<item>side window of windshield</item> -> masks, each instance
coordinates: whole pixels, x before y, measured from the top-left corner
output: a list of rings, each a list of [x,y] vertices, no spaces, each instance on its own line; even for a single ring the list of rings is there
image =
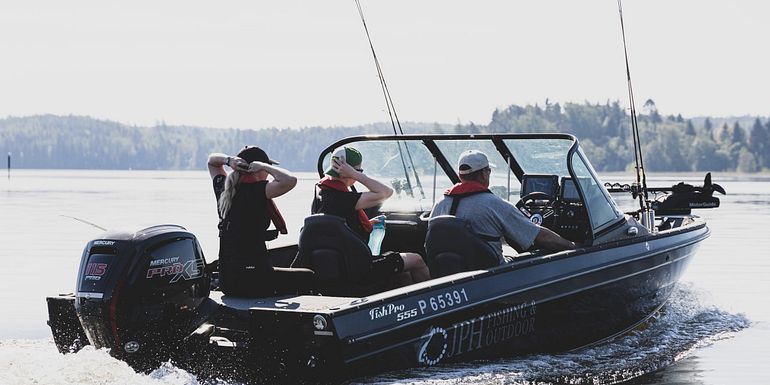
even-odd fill
[[[426,211],[431,209],[435,199],[441,200],[444,191],[453,184],[437,165],[432,154],[421,142],[411,141],[380,141],[375,140],[351,143],[346,145],[355,148],[361,152],[363,159],[362,166],[365,174],[394,189],[394,195],[383,204],[382,211]],[[329,163],[329,154],[324,161],[325,168]],[[357,185],[358,191],[366,191],[365,187]]]
[[[435,142],[452,167],[456,171],[457,161],[461,153],[468,150],[477,150],[486,154],[489,162],[492,167],[489,190],[501,198],[514,202],[518,200],[520,189],[520,183],[516,177],[511,171],[509,166],[506,161],[496,148],[492,141],[488,140],[438,140]]]
[[[585,204],[590,217],[592,227],[595,232],[609,225],[622,216],[612,200],[601,185],[590,165],[585,163],[583,158],[579,155],[580,151],[576,151],[572,157],[572,162],[573,170],[584,196]]]

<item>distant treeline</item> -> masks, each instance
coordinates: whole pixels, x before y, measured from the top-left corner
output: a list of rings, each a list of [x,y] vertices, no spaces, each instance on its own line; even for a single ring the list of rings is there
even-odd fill
[[[295,171],[314,171],[318,155],[321,150],[335,141],[350,135],[393,133],[390,122],[351,127],[309,127],[298,129],[225,129],[160,125],[153,127],[137,127],[88,117],[43,115],[27,117],[11,117],[0,120],[0,154],[12,153],[13,166],[19,168],[104,169],[204,169],[207,154],[214,152],[234,153],[245,144],[255,144],[267,150],[271,157],[281,160],[282,166]],[[753,172],[770,170],[770,121],[760,117],[683,119],[681,115],[661,116],[652,100],[648,100],[638,118],[645,164],[647,171],[730,171]],[[633,147],[628,113],[618,101],[603,104],[551,103],[547,100],[544,105],[511,106],[494,111],[491,121],[485,125],[475,123],[451,125],[432,123],[403,123],[403,130],[408,133],[563,132],[576,135],[595,168],[604,171],[623,171],[633,166]]]

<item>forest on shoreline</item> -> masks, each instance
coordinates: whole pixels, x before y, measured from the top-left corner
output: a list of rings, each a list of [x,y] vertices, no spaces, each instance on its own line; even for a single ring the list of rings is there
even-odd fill
[[[393,134],[390,122],[346,127],[323,127],[246,129],[159,125],[147,128],[81,116],[38,115],[0,119],[0,154],[11,153],[13,168],[80,169],[205,169],[206,156],[212,152],[234,153],[245,144],[255,144],[265,149],[287,169],[297,171],[314,171],[318,155],[323,148],[346,136],[370,134]],[[646,169],[652,172],[707,171],[770,172],[770,122],[768,118],[751,116],[732,118],[704,117],[686,119],[679,115],[661,115],[652,100],[647,100],[638,119]],[[552,103],[547,100],[543,105],[512,106],[495,110],[488,124],[401,123],[405,133],[473,133],[502,132],[524,133],[561,132],[575,135],[596,169],[602,171],[623,171],[633,167],[633,142],[631,136],[630,119],[626,109],[619,101],[602,103]]]

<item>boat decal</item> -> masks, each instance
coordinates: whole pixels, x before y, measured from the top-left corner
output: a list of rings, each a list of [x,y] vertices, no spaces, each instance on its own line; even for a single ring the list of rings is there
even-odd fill
[[[87,264],[84,274],[84,279],[89,280],[96,281],[101,280],[102,276],[106,273],[108,265],[107,263],[98,263],[92,262]]]
[[[419,364],[430,366],[437,364],[445,357],[449,358],[508,341],[514,338],[529,335],[535,333],[535,324],[536,306],[535,302],[531,301],[512,306],[463,321],[457,322],[446,328],[432,327],[426,331],[416,344],[417,360]]]
[[[369,313],[371,320],[375,320],[384,317],[404,311],[406,305],[402,304],[395,304],[391,303],[385,305],[376,307],[369,310]]]
[[[417,317],[440,312],[457,306],[466,304],[470,301],[468,293],[464,287],[459,289],[442,292],[428,296],[418,297],[411,306],[403,303],[390,303],[369,309],[368,314],[371,322],[373,321],[385,318],[394,317],[396,322],[402,322]]]
[[[158,277],[173,276],[168,283],[173,283],[177,282],[181,279],[188,280],[198,278],[203,275],[203,270],[196,260],[187,260],[184,264],[177,262],[170,265],[151,267],[146,271],[146,278],[150,279]]]
[[[462,289],[444,292],[437,295],[432,296],[416,301],[421,315],[429,314],[435,312],[456,306],[468,302],[469,298],[465,288],[460,288]]]
[[[428,366],[432,366],[438,364],[444,356],[447,350],[448,333],[445,329],[438,327],[432,327],[420,338],[417,358],[419,363]]]
[[[181,257],[171,257],[167,258],[162,258],[151,260],[149,264],[152,267],[162,265],[167,265],[179,262],[180,258]]]

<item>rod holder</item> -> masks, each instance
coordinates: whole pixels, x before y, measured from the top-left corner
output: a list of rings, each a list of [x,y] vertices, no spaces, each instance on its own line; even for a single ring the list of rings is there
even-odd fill
[[[648,229],[652,233],[657,233],[657,229],[655,225],[655,211],[651,209],[647,210],[644,210],[640,212],[641,221],[642,225]]]

